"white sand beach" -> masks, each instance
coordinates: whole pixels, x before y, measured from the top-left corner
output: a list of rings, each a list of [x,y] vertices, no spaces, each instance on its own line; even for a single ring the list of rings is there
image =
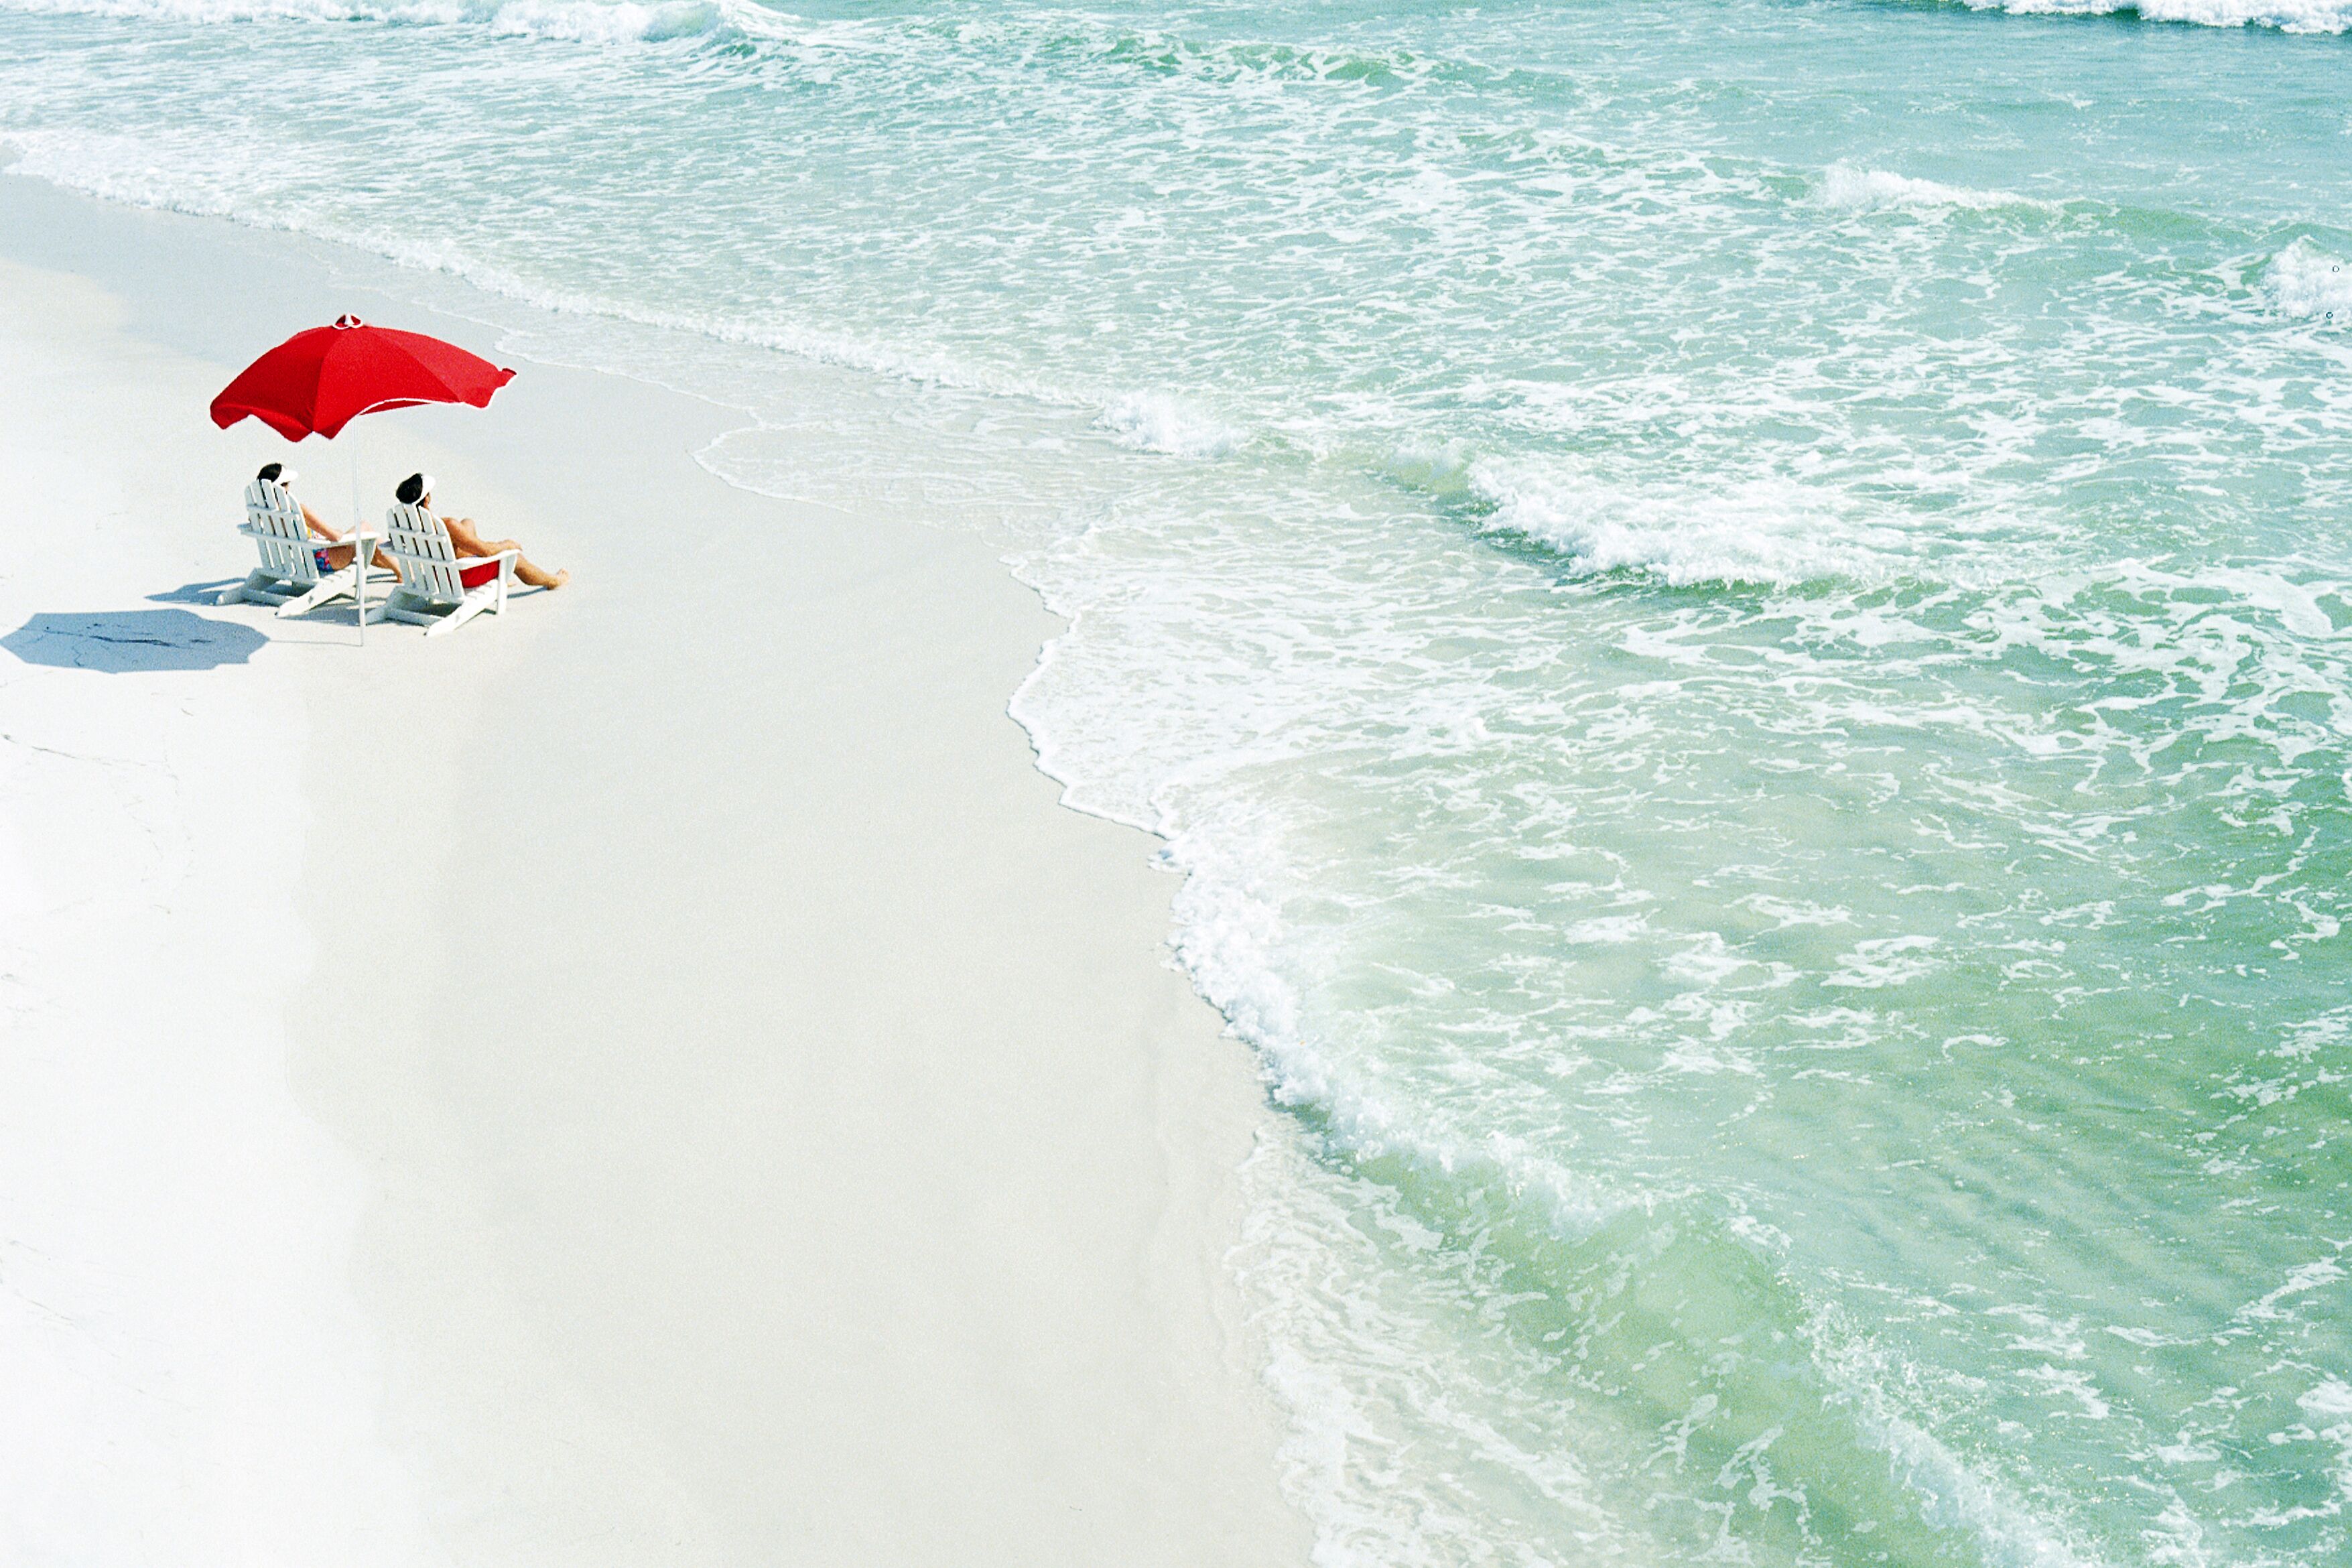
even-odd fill
[[[1240,1224],[1233,1179],[1266,1113],[1246,1054],[1160,957],[1172,881],[1150,868],[1150,840],[1059,807],[1004,704],[1055,625],[978,542],[897,515],[796,508],[729,489],[692,460],[731,414],[639,383],[501,356],[483,328],[405,300],[389,265],[205,220],[135,212],[0,178],[0,479],[14,512],[0,600],[0,1559],[22,1563],[1268,1564],[1304,1560],[1307,1534],[1276,1489],[1276,1426],[1224,1262]],[[412,467],[436,473],[443,499],[575,580],[430,644],[413,627],[354,628],[348,607],[294,621],[210,598],[252,563],[234,527],[241,483],[285,444],[253,424],[215,431],[205,402],[254,352],[342,310],[464,341],[522,372],[488,410],[407,410],[363,432],[377,491]],[[292,456],[314,506],[348,516],[347,453],[312,441]]]

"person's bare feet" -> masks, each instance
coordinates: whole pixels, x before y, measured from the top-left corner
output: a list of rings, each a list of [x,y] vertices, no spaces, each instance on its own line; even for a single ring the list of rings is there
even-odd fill
[[[546,585],[550,591],[562,586],[569,581],[570,575],[568,569],[559,569],[554,574],[552,580]]]

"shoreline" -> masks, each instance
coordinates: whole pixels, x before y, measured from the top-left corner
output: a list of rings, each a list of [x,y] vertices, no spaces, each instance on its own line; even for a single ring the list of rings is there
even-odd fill
[[[1135,832],[1064,809],[1004,706],[1055,625],[977,538],[751,495],[703,471],[691,454],[731,427],[721,409],[637,381],[530,363],[489,411],[407,410],[363,437],[371,467],[430,467],[446,500],[575,574],[573,585],[435,642],[373,627],[361,664],[347,613],[279,623],[254,607],[194,613],[260,629],[256,671],[301,626],[309,846],[299,903],[328,1005],[299,1007],[285,1066],[302,1110],[331,1131],[370,1190],[350,1279],[382,1347],[379,1438],[417,1490],[419,1524],[450,1561],[646,1561],[1281,1562],[1306,1558],[1306,1528],[1275,1489],[1277,1426],[1223,1259],[1240,1227],[1234,1171],[1269,1117],[1242,1047],[1159,955],[1172,891]],[[96,279],[141,341],[190,383],[339,310],[494,345],[408,297],[397,268],[319,242],[108,205],[19,180],[0,181],[1,256]],[[179,552],[237,573],[235,481],[285,445],[248,426],[214,434],[194,401],[174,483],[202,504],[155,526]],[[348,501],[333,448],[301,457],[306,493]]]

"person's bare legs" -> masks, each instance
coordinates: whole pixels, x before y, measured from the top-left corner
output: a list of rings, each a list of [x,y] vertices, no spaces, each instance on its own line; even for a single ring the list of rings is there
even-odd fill
[[[517,552],[516,574],[527,585],[546,589],[561,588],[569,579],[568,569],[550,573],[521,555],[519,542],[512,540],[483,542],[485,554],[492,556],[511,549]],[[459,525],[469,534],[479,534],[472,519],[457,519]]]
[[[518,577],[527,585],[551,590],[562,586],[569,579],[568,570],[559,570],[551,574],[520,554],[520,547],[514,541],[504,541],[493,546],[493,553],[510,549],[518,550],[516,568]]]
[[[339,571],[350,566],[354,556],[355,547],[344,544],[327,546],[325,552],[331,569]],[[396,565],[379,545],[373,552],[371,564],[379,570],[397,575]]]

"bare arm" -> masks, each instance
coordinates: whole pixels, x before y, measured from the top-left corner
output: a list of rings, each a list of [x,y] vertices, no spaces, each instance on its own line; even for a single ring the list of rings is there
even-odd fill
[[[305,504],[299,503],[309,530],[331,542],[339,542],[342,536],[325,523]]]

